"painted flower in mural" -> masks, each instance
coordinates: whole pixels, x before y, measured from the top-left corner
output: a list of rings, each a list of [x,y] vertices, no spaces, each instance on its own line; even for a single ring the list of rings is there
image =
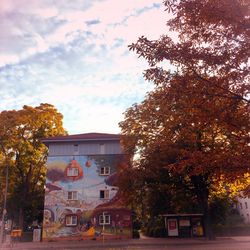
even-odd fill
[[[80,164],[74,159],[72,160],[71,160],[69,164],[67,166],[64,172],[66,179],[74,181],[82,179],[84,175],[83,172],[83,170]]]

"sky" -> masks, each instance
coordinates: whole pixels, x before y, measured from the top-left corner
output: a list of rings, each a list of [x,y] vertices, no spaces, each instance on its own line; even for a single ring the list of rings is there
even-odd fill
[[[134,103],[140,102],[144,99],[146,92],[153,88],[153,84],[143,80],[143,71],[148,68],[146,61],[138,57],[135,52],[129,51],[128,45],[136,41],[142,35],[150,39],[156,39],[167,32],[166,22],[168,18],[168,13],[164,11],[162,0],[0,0],[0,112],[4,110],[21,109],[24,105],[37,106],[41,103],[49,103],[55,106],[64,117],[64,128],[71,134],[94,132],[119,133],[120,129],[118,123],[123,120],[123,113]]]

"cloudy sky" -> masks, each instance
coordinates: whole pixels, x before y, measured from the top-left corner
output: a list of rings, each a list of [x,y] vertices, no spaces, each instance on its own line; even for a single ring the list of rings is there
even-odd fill
[[[138,37],[144,35],[151,39],[157,39],[162,34],[167,32],[166,21],[168,17],[161,0],[0,0],[0,110],[21,109],[23,105],[37,106],[41,103],[51,103],[64,115],[64,126],[70,134],[90,132],[102,132],[115,133],[119,132],[118,122],[123,119],[122,113],[135,102],[140,102],[153,85],[143,80],[142,71],[148,67],[144,59],[139,59],[135,53],[128,50],[128,45],[136,41]]]

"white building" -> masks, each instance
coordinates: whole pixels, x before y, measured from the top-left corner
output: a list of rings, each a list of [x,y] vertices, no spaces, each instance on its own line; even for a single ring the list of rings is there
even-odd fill
[[[244,222],[246,223],[250,223],[250,197],[246,198],[240,198],[239,196],[237,206],[237,210],[238,210],[240,215],[244,218]]]

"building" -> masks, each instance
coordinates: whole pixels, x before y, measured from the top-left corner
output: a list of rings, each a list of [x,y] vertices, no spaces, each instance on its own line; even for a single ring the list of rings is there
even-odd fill
[[[116,183],[116,172],[118,167],[125,162],[125,156],[122,151],[120,144],[120,136],[116,134],[89,133],[83,134],[53,137],[42,140],[49,149],[49,153],[47,165],[43,229],[43,240],[83,239],[103,235],[107,238],[126,238],[131,237],[131,214],[129,209],[125,207]]]
[[[238,196],[237,201],[236,207],[239,213],[243,218],[245,223],[250,223],[250,199],[249,197],[243,198],[244,197],[239,197]]]

